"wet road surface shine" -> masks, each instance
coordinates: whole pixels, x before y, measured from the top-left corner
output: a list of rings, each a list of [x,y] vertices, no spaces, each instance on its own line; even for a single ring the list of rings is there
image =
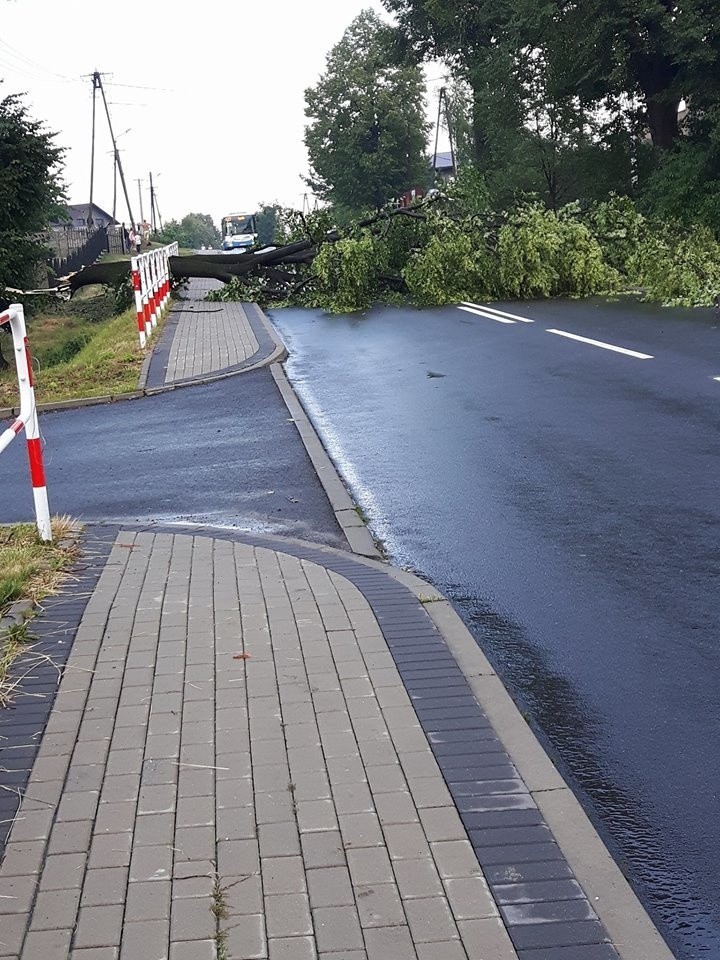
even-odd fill
[[[535,324],[498,324],[453,307],[427,312],[376,309],[365,317],[331,318],[306,311],[277,311],[273,316],[292,353],[287,370],[342,471],[394,559],[419,570],[452,596],[470,628],[530,715],[618,854],[678,956],[720,956],[720,895],[715,878],[720,849],[718,808],[720,711],[719,591],[720,555],[720,393],[714,380],[720,359],[717,313],[660,310],[644,305],[546,302],[541,304],[493,304],[493,311],[535,319]],[[547,333],[549,327],[649,356],[644,360]]]

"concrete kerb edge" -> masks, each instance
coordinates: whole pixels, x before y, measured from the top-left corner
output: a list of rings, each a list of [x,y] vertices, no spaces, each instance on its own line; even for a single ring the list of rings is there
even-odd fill
[[[280,363],[273,363],[270,368],[274,380],[293,420],[319,479],[325,491],[337,521],[347,540],[353,553],[362,557],[381,559],[382,555],[377,548],[368,528],[362,521],[358,513],[354,502],[316,432]]]

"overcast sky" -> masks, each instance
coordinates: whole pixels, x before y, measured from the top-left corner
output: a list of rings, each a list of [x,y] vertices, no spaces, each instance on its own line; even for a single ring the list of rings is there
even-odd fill
[[[355,16],[369,6],[388,19],[379,0],[206,0],[190,7],[164,0],[116,5],[91,0],[0,0],[0,94],[25,93],[33,115],[59,134],[58,142],[67,149],[65,174],[70,202],[86,202],[89,196],[91,113],[91,72],[102,71],[135,219],[139,219],[137,178],[143,178],[143,211],[149,219],[148,176],[152,170],[162,219],[178,218],[191,211],[210,213],[217,222],[226,212],[256,209],[261,201],[302,206],[307,159],[303,141],[305,88],[314,84],[325,66],[325,56]],[[94,201],[112,213],[113,192],[111,143],[98,97]],[[118,185],[118,220],[128,219]]]

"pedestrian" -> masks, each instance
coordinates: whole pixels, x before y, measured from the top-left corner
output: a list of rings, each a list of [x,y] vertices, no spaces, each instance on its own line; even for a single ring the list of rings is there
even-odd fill
[[[135,245],[137,254],[140,254],[142,245],[142,232],[139,224],[135,233]]]

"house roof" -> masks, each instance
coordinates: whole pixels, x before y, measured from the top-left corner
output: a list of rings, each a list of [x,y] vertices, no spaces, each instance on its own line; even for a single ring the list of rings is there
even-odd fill
[[[88,203],[82,203],[80,204],[68,204],[66,208],[71,219],[75,220],[80,219],[87,222],[89,205]],[[92,205],[93,219],[103,218],[113,223],[118,223],[111,215],[94,203]]]

